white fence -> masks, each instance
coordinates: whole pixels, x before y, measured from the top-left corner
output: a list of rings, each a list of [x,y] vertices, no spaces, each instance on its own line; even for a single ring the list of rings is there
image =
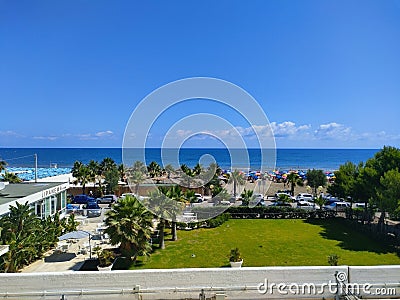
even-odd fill
[[[227,268],[170,269],[160,270],[143,270],[100,272],[25,273],[21,274],[0,274],[0,297],[11,299],[141,299],[263,299],[297,298],[332,299],[337,295],[347,293],[360,295],[364,298],[387,298],[400,297],[400,266],[349,267],[344,265],[336,267],[268,267],[252,268],[248,267],[239,269]],[[337,288],[337,276],[346,287]]]

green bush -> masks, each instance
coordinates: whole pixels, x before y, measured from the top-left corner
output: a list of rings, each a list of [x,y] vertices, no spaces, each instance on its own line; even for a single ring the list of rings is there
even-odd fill
[[[228,213],[224,213],[222,214],[217,216],[217,217],[210,219],[206,221],[207,227],[213,228],[217,227],[221,225],[230,219],[230,214]]]

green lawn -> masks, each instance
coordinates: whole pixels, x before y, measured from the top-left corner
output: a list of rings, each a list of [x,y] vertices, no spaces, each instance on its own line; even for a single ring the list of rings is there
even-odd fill
[[[178,241],[172,243],[167,235],[166,250],[157,250],[148,258],[143,258],[143,263],[130,269],[145,268],[181,268],[204,267],[222,267],[230,265],[227,257],[231,248],[239,247],[244,259],[244,266],[311,266],[328,265],[327,258],[331,253],[339,255],[339,265],[367,265],[400,264],[400,257],[393,248],[379,243],[355,231],[342,220],[338,219],[309,221],[303,220],[230,220],[217,228],[178,232]]]

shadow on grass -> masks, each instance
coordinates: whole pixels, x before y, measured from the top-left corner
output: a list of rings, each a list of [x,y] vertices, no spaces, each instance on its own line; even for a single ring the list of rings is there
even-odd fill
[[[334,240],[339,242],[338,246],[345,250],[358,251],[364,251],[373,252],[379,254],[396,253],[400,258],[400,249],[396,249],[396,247],[385,241],[377,238],[361,231],[362,230],[358,227],[363,225],[361,225],[345,219],[336,218],[334,219],[308,219],[303,222],[321,227],[323,230],[320,234],[324,239]]]
[[[119,257],[115,262],[113,268],[113,270],[128,270],[132,268],[133,267],[140,267],[144,265],[145,264],[144,261],[143,261],[139,259],[134,263],[130,260],[126,258],[122,257]]]

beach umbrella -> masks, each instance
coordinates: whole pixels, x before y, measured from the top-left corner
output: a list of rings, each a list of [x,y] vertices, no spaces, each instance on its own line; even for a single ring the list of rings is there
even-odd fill
[[[77,239],[88,238],[89,240],[89,249],[90,259],[91,257],[91,235],[89,232],[81,230],[77,230],[79,231],[75,231],[69,232],[59,237],[59,241],[71,239]]]

